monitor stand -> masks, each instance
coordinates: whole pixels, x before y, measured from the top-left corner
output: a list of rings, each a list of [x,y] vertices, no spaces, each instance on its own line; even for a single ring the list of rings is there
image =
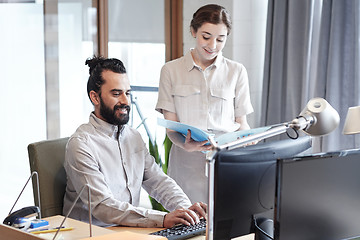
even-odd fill
[[[274,210],[270,210],[262,213],[256,214],[253,217],[253,223],[255,236],[255,240],[273,240],[274,232],[274,224],[272,218],[274,215]]]
[[[260,218],[262,219],[257,219],[257,224],[260,229],[256,228],[255,229],[255,240],[272,240],[273,238],[273,228],[274,226],[273,221],[272,219]],[[270,235],[272,237],[269,237]],[[265,232],[266,234],[263,233]],[[268,234],[269,236],[267,236]]]

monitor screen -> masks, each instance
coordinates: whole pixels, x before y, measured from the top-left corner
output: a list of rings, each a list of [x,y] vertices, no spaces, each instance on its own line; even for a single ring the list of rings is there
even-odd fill
[[[253,215],[264,213],[271,211],[271,218],[273,215],[273,211],[275,191],[276,159],[281,158],[292,157],[301,153],[311,148],[311,137],[305,136],[295,140],[290,139],[261,143],[229,151],[220,151],[215,157],[214,177],[213,220],[213,239],[228,239],[248,234],[254,232],[253,221]]]
[[[330,239],[351,239],[360,235],[360,150],[347,150],[345,151],[320,154],[304,157],[279,160],[277,168],[277,182],[275,212],[275,239],[279,240]]]

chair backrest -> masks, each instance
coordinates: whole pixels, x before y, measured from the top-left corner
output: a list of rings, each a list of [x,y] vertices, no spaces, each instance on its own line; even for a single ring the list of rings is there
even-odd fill
[[[36,171],[39,177],[40,201],[41,205],[40,208],[42,217],[47,217],[55,215],[62,215],[63,201],[66,185],[66,175],[64,167],[65,153],[66,144],[69,138],[59,138],[61,139],[48,140],[32,143],[28,145],[28,152],[31,172]],[[33,178],[33,193],[35,201],[35,205],[39,206],[39,201],[37,193],[36,182]]]

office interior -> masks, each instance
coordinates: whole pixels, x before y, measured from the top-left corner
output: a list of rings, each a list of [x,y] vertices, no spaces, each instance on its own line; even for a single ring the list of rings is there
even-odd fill
[[[5,218],[30,174],[27,147],[31,142],[70,136],[80,124],[87,122],[92,106],[86,94],[86,85],[88,70],[84,63],[86,59],[94,54],[118,58],[124,61],[132,85],[152,87],[157,87],[161,67],[165,62],[183,55],[192,47],[194,42],[188,30],[193,11],[205,4],[214,3],[222,5],[229,10],[233,20],[233,28],[224,50],[224,56],[242,63],[248,71],[251,97],[255,112],[250,115],[248,120],[251,127],[258,127],[290,121],[297,116],[312,97],[324,97],[340,114],[340,123],[337,129],[329,135],[314,138],[313,153],[356,148],[360,147],[360,138],[356,135],[343,136],[342,130],[348,107],[360,105],[359,46],[359,1],[323,1],[221,0],[212,1],[198,0],[59,0],[12,1],[0,1],[0,27],[2,34],[0,41],[1,56],[0,61],[2,94],[1,98],[2,116],[0,122],[3,127],[0,149],[0,188],[3,192],[0,202],[0,217]],[[156,92],[135,92],[134,94],[153,136],[161,147],[165,134],[164,130],[156,124],[157,117],[163,117],[154,110],[157,97]],[[133,106],[131,124],[141,132],[146,143],[148,137],[135,106]],[[26,189],[18,203],[18,208],[34,204],[31,186]],[[145,195],[143,204],[149,206]],[[330,17],[324,16],[330,12],[334,14]]]

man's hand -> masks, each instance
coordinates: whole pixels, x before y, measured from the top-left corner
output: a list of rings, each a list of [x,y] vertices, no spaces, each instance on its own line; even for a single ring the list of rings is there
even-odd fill
[[[193,225],[197,223],[199,223],[201,217],[207,218],[206,217],[206,213],[207,205],[201,202],[193,204],[193,205],[187,209],[178,209],[165,215],[163,224],[165,228],[169,228],[172,227],[177,224]]]
[[[196,202],[198,203],[194,203],[191,207],[188,208],[191,210],[195,212],[199,218],[204,218],[206,219],[207,208],[207,204],[206,204],[202,202]]]

